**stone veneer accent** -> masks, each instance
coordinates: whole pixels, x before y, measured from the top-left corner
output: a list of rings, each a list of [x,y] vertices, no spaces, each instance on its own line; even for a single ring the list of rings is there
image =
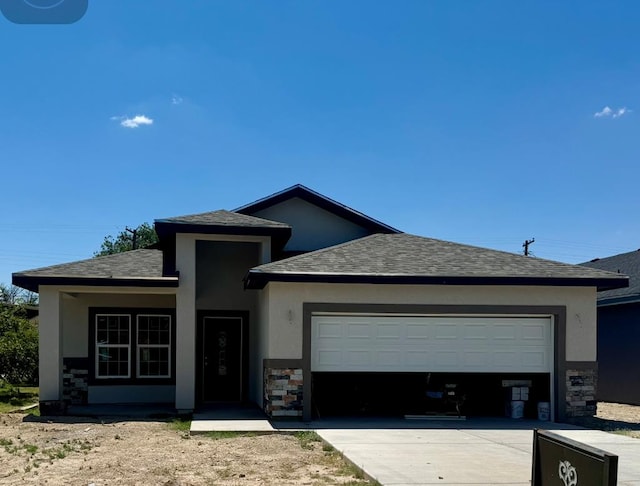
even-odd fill
[[[274,368],[264,367],[264,398],[263,407],[268,416],[275,418],[278,417],[302,417],[303,411],[303,372],[301,368]]]
[[[81,404],[83,405],[88,403],[88,366],[84,359],[64,359],[63,368],[63,401],[69,404]]]
[[[596,414],[597,403],[595,399],[597,383],[597,369],[592,369],[574,370],[568,369],[566,372],[566,418],[592,416]]]

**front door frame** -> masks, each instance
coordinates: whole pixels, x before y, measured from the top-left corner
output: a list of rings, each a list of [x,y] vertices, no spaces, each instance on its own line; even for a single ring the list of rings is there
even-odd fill
[[[204,340],[204,322],[205,318],[218,318],[241,319],[241,345],[240,398],[239,402],[245,402],[248,400],[249,356],[249,311],[202,310],[197,311],[197,333],[195,362],[196,366],[196,404],[212,403],[204,400],[203,372]]]

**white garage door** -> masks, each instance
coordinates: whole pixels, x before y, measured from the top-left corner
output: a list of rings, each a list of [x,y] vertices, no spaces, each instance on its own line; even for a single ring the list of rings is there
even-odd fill
[[[440,372],[551,372],[552,357],[551,317],[457,317],[318,315],[312,317],[312,352],[311,365],[312,371]]]

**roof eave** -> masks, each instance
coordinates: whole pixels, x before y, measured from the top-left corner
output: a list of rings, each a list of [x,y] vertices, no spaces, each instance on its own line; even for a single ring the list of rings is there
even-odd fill
[[[179,233],[212,234],[248,236],[270,236],[283,245],[291,236],[292,231],[290,227],[271,227],[249,226],[219,225],[208,225],[188,223],[183,223],[163,221],[155,221],[155,228],[161,240],[165,240],[166,238]]]
[[[479,276],[431,276],[409,275],[333,274],[305,273],[269,273],[250,269],[245,278],[245,289],[262,289],[270,282],[321,283],[381,284],[412,285],[465,285],[532,286],[595,287],[599,290],[628,287],[628,279],[576,278],[528,277],[501,277]]]
[[[179,277],[100,277],[94,276],[90,277],[68,276],[41,276],[18,274],[12,274],[12,284],[17,286],[37,293],[40,285],[52,285],[67,286],[71,285],[82,286],[92,286],[103,287],[107,286],[122,287],[137,287],[150,288],[154,287],[169,288],[179,286]]]

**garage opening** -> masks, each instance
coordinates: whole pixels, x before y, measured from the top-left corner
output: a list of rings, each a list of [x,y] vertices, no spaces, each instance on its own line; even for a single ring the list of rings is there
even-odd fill
[[[524,417],[536,417],[537,402],[551,402],[553,352],[551,316],[481,315],[449,315],[433,316],[382,314],[374,315],[338,314],[314,315],[311,322],[312,413],[318,416],[348,415],[352,416],[445,414],[473,416],[504,416],[506,407],[519,406]]]
[[[537,418],[537,402],[550,402],[550,375],[537,373],[389,373],[317,372],[312,374],[312,403],[313,413],[316,417],[347,416],[354,417],[424,415],[463,415],[469,417],[493,417],[504,416],[510,413],[509,404],[513,401],[513,384],[527,385],[527,396],[517,396],[524,404],[523,417],[528,418]]]

